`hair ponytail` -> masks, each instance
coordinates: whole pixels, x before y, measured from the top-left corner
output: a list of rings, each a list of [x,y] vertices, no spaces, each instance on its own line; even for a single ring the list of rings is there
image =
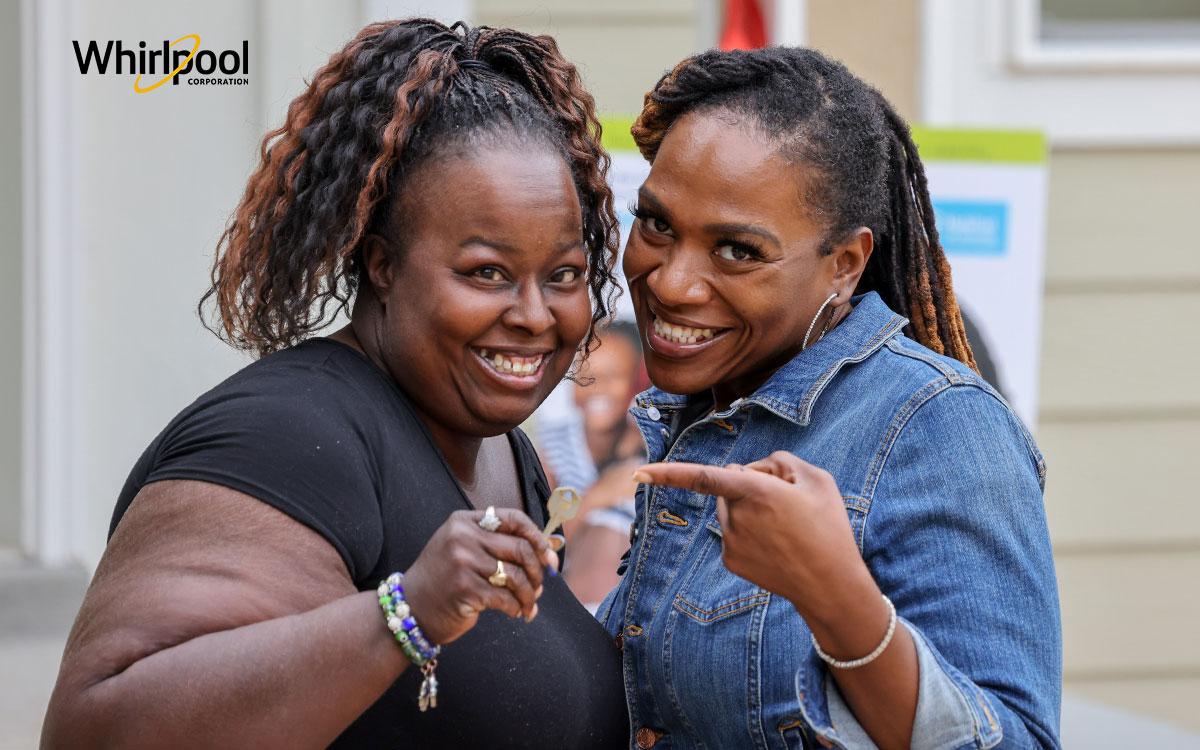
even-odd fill
[[[950,268],[940,243],[924,168],[907,124],[884,98],[876,93],[890,133],[887,191],[889,195],[888,231],[880,239],[867,268],[885,266],[890,272],[873,274],[869,282],[865,273],[859,289],[868,290],[882,281],[888,287],[883,297],[909,316],[915,339],[936,352],[949,355],[977,370],[952,285]]]

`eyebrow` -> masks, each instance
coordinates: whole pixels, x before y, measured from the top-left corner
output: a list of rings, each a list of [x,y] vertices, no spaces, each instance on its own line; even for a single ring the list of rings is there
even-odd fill
[[[492,248],[509,255],[519,255],[524,251],[520,248],[497,240],[489,239],[479,235],[472,235],[461,242],[459,247],[464,248],[471,245],[481,245]],[[585,241],[581,238],[569,241],[557,247],[555,252],[562,254],[583,246]]]
[[[718,223],[716,224],[708,224],[703,227],[704,231],[714,234],[720,234],[724,235],[733,234],[749,234],[757,236],[768,241],[778,247],[782,246],[780,241],[773,233],[766,229],[761,227],[749,224],[727,223]]]
[[[649,204],[653,209],[666,215],[665,218],[669,218],[670,212],[663,204],[661,200],[656,197],[651,190],[644,185],[641,185],[638,191],[638,199],[639,203],[644,203]]]
[[[762,238],[778,247],[782,247],[782,244],[776,235],[763,227],[751,224],[731,223],[711,223],[703,226],[701,230],[711,234],[751,234]],[[647,187],[643,186],[639,188],[639,203],[649,204],[652,209],[663,214],[666,219],[671,219],[671,213],[659,199]]]

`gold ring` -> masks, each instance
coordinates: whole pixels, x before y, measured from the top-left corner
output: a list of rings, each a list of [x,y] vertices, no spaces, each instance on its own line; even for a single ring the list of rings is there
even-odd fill
[[[497,560],[496,570],[487,580],[492,586],[503,588],[507,586],[508,581],[508,577],[505,571],[503,561]]]

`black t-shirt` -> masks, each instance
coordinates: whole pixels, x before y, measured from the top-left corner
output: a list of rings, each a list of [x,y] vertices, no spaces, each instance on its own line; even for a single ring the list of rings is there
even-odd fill
[[[470,506],[406,397],[394,382],[358,351],[326,339],[315,339],[257,361],[214,388],[178,415],[145,451],[126,482],[113,515],[110,536],[139,490],[150,482],[171,479],[200,480],[229,487],[258,498],[317,531],[339,552],[359,590],[373,590],[389,572],[407,569],[451,512]],[[417,710],[420,670],[410,669],[333,743],[337,747],[519,747],[590,748],[627,746],[629,730],[618,651],[603,629],[577,601],[559,577],[547,577],[537,619],[527,624],[496,612],[484,612],[475,628],[445,648],[438,662],[439,707],[424,714]],[[519,429],[508,435],[514,450],[527,511],[539,526],[543,523],[549,487],[530,442]]]

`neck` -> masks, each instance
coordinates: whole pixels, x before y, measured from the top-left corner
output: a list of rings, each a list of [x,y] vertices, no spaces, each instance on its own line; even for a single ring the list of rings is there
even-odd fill
[[[483,439],[451,431],[432,418],[410,394],[409,398],[419,418],[429,432],[434,443],[446,461],[454,477],[467,492],[475,487],[477,475],[476,468]],[[381,337],[377,335],[380,311],[377,302],[372,304],[365,295],[359,299],[354,308],[351,323],[328,337],[358,350],[399,386],[399,382],[388,366],[384,355]]]
[[[727,410],[733,401],[748,396],[753,393],[775,373],[778,369],[798,355],[802,350],[798,344],[793,348],[782,351],[779,357],[746,376],[715,385],[711,388],[715,411]],[[826,334],[842,322],[850,314],[852,307],[850,303],[834,308]],[[819,339],[809,343],[809,347],[815,346]]]
[[[478,475],[477,468],[484,439],[450,431],[430,417],[418,404],[414,403],[418,416],[429,431],[434,443],[446,461],[453,475],[464,491],[468,495],[475,489]]]

